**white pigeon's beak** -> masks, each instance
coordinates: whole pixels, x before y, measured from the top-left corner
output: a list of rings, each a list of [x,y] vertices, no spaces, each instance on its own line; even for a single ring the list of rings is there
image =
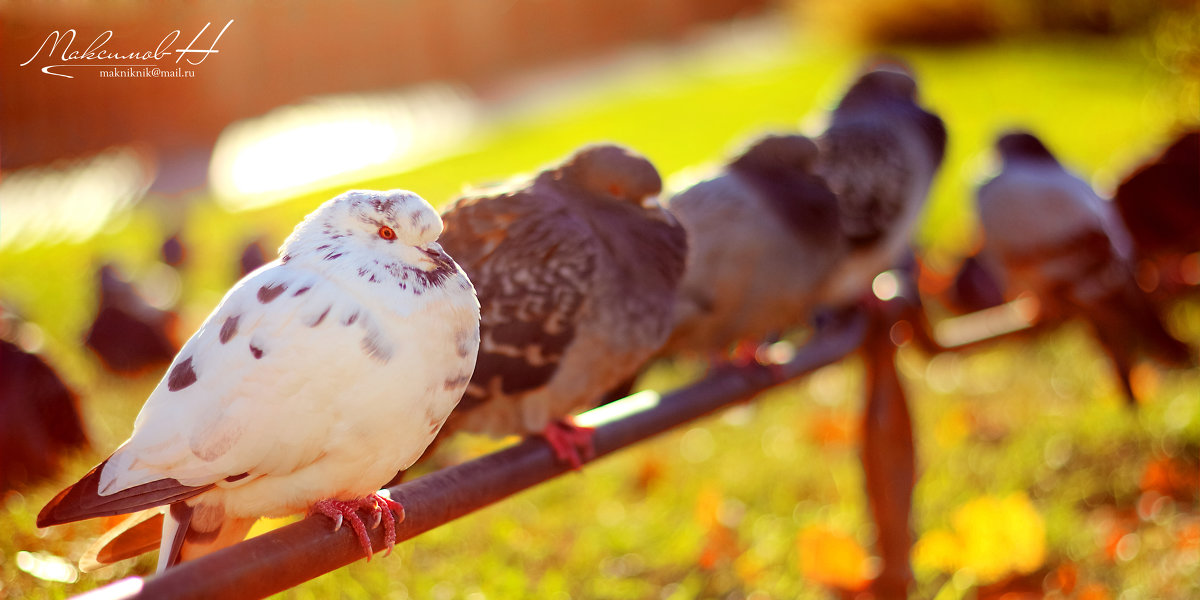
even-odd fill
[[[420,250],[424,256],[418,265],[422,269],[427,272],[442,270],[455,271],[455,263],[440,247],[431,245]]]
[[[649,195],[644,197],[641,203],[641,205],[643,208],[652,210],[661,208],[658,195]]]

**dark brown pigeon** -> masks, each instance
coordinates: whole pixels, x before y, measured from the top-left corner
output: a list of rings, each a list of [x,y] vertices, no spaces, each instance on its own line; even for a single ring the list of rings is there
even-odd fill
[[[121,277],[113,266],[106,264],[101,267],[98,277],[99,303],[96,316],[85,338],[85,343],[96,355],[110,372],[128,376],[136,376],[147,370],[165,366],[170,363],[179,349],[175,336],[177,317],[173,312],[161,310],[148,304],[130,283]]]
[[[1066,170],[1036,136],[1020,131],[1001,137],[996,146],[1004,164],[1001,173],[980,188],[976,197],[985,239],[983,253],[1002,272],[1009,294],[1031,291],[1040,302],[1041,312],[1049,318],[1077,315],[1088,322],[1101,346],[1111,358],[1129,402],[1137,402],[1131,383],[1131,371],[1139,354],[1145,354],[1168,366],[1189,366],[1192,362],[1191,350],[1168,332],[1151,302],[1135,282],[1127,235],[1109,202],[1102,200],[1086,182]]]
[[[444,431],[465,430],[496,435],[543,434],[563,461],[578,467],[590,452],[590,431],[574,425],[569,418],[573,413],[594,406],[608,390],[636,372],[663,343],[670,329],[672,308],[684,268],[687,238],[683,228],[655,199],[662,189],[660,176],[649,160],[621,146],[603,144],[584,147],[562,163],[517,186],[461,198],[444,211],[443,246],[468,274],[478,293],[482,311],[480,357],[463,399],[449,419]]]
[[[943,159],[947,136],[942,120],[917,104],[917,86],[910,70],[900,63],[879,63],[861,75],[845,94],[831,115],[829,126],[816,141],[820,149],[820,162],[817,170],[838,198],[842,231],[851,249],[826,287],[825,296],[827,303],[845,306],[860,299],[868,292],[875,275],[895,265],[908,250],[912,235],[934,177]]]
[[[818,298],[818,293],[846,249],[839,229],[837,199],[814,170],[817,160],[817,145],[801,135],[769,135],[757,140],[716,176],[700,182],[670,199],[669,207],[688,232],[688,264],[677,302],[674,329],[662,352],[667,354],[721,355],[736,345],[761,343],[768,336],[804,323]]]
[[[0,309],[0,379],[0,492],[23,487],[54,476],[58,473],[64,454],[86,447],[88,443],[79,412],[76,396],[42,358],[5,339],[18,325]]]
[[[1164,287],[1168,293],[1200,283],[1195,274],[1188,274],[1182,264],[1186,256],[1200,251],[1200,131],[1190,131],[1177,138],[1162,154],[1138,168],[1121,183],[1116,192],[1114,200],[1141,258],[1147,260],[1158,275],[1155,287]]]

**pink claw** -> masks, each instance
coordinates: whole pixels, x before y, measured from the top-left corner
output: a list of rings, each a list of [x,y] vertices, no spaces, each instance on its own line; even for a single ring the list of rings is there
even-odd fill
[[[595,430],[590,427],[579,426],[568,418],[560,421],[554,421],[547,425],[542,434],[554,451],[557,458],[560,462],[567,463],[575,470],[580,469],[584,461],[593,458],[595,454],[592,438]]]
[[[405,517],[403,506],[378,492],[365,497],[348,501],[328,499],[315,503],[310,510],[310,514],[322,514],[334,520],[334,531],[339,530],[344,521],[348,521],[353,529],[369,561],[373,555],[373,548],[367,532],[367,527],[358,513],[359,508],[366,508],[372,512],[372,528],[377,527],[381,521],[385,527],[384,541],[387,552],[385,556],[390,555],[396,540],[396,524],[403,521]]]

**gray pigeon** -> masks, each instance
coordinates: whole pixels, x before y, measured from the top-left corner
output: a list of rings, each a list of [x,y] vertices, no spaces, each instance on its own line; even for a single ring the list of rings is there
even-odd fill
[[[1088,184],[1064,168],[1037,137],[1021,131],[1002,136],[996,145],[1004,164],[1001,172],[977,191],[979,216],[985,238],[983,254],[1004,275],[1009,293],[1032,292],[1040,302],[1041,314],[1051,319],[1077,315],[1088,321],[1099,343],[1112,360],[1128,400],[1136,402],[1129,375],[1139,353],[1144,353],[1168,366],[1185,366],[1191,363],[1191,350],[1167,331],[1146,294],[1135,284],[1128,239],[1112,205],[1098,197]]]
[[[827,129],[816,141],[821,151],[818,171],[838,198],[841,228],[850,248],[848,254],[824,290],[825,301],[834,305],[845,305],[857,301],[867,292],[874,277],[893,266],[904,256],[934,176],[943,159],[947,135],[941,119],[917,105],[917,87],[910,70],[897,63],[883,63],[862,74],[845,94],[833,112]]]
[[[636,372],[665,341],[686,254],[686,233],[674,217],[657,203],[662,179],[650,161],[620,145],[590,145],[517,187],[458,199],[443,214],[445,229],[440,241],[474,282],[482,306],[481,341],[478,362],[463,399],[446,423],[445,434],[460,429],[493,435],[544,434],[561,460],[578,467],[590,451],[590,432],[569,422],[569,415],[597,404],[605,392]]]
[[[814,170],[818,149],[810,139],[799,135],[769,135],[757,140],[718,174],[674,196],[668,206],[689,233],[688,265],[680,291],[672,335],[662,351],[666,354],[718,355],[739,344],[756,344],[768,336],[805,322],[816,301],[818,292],[845,250],[839,229],[837,199]]]

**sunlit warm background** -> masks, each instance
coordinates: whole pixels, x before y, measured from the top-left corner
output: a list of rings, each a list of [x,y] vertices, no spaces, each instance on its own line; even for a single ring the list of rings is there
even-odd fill
[[[41,355],[77,393],[91,448],[69,455],[62,470],[39,483],[0,490],[0,598],[64,597],[153,567],[147,559],[80,575],[73,565],[102,527],[88,522],[41,532],[32,524],[39,507],[128,436],[135,413],[162,373],[161,366],[129,376],[112,375],[82,343],[97,309],[97,272],[110,263],[155,307],[177,314],[176,333],[186,339],[241,273],[241,260],[261,249],[269,257],[298,220],[323,200],[349,187],[407,188],[440,205],[466,189],[530,172],[591,141],[620,141],[650,157],[674,189],[701,175],[751,136],[767,131],[820,132],[823,117],[865,59],[883,51],[904,58],[916,71],[923,102],[945,118],[951,142],[916,241],[928,269],[948,273],[977,245],[972,190],[995,169],[989,145],[1006,128],[1029,127],[1103,195],[1183,128],[1200,126],[1200,5],[1194,0],[1016,0],[366,0],[355,3],[67,1],[39,4],[0,1],[0,335]],[[752,403],[684,428],[406,543],[391,558],[353,565],[288,592],[292,597],[491,598],[854,598],[878,567],[857,454],[862,365],[850,358]],[[1139,371],[1140,413],[1127,412],[1102,354],[1075,324],[1048,333],[967,353],[930,356],[905,348],[898,359],[915,417],[920,472],[914,511],[916,596],[932,598],[1189,598],[1200,592],[1200,371]],[[45,59],[23,66],[51,31],[77,30],[79,50],[108,29],[112,51],[152,49],[172,30],[209,40],[231,20],[212,53],[186,79],[98,77],[94,68],[66,69],[71,79],[41,73]],[[1168,319],[1176,335],[1200,343],[1200,303],[1176,304]],[[640,385],[663,389],[686,383],[702,366],[678,364],[652,371]],[[467,438],[443,449],[445,465],[495,446]]]

